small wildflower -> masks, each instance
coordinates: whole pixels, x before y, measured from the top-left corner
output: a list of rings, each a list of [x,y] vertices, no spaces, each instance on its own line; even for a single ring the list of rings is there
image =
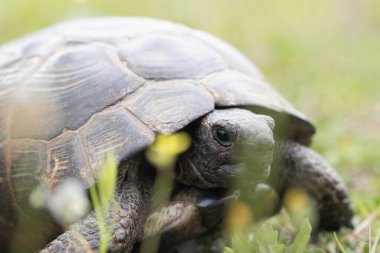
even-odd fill
[[[90,208],[90,204],[86,194],[85,187],[76,179],[71,178],[66,180],[53,191],[49,196],[46,201],[46,205],[49,210],[54,218],[60,223],[65,226],[69,225],[81,218],[86,214],[87,214]]]
[[[46,198],[47,199],[50,193],[50,191],[48,188],[41,186],[43,185],[38,185],[31,193],[29,197],[29,201],[32,207],[39,209],[40,209],[45,207]]]
[[[185,132],[179,132],[168,136],[159,134],[156,138],[156,141],[147,149],[146,154],[147,159],[159,169],[170,168],[174,165],[176,159],[179,154],[184,152],[190,147],[191,141],[191,137]]]
[[[293,220],[297,225],[301,224],[305,217],[309,217],[312,224],[313,224],[316,219],[315,207],[315,203],[312,200],[304,190],[297,188],[293,188],[295,189],[291,189],[285,194],[284,199],[284,205],[288,211]]]
[[[237,201],[231,205],[228,216],[228,224],[229,228],[234,229],[232,230],[246,228],[247,226],[253,222],[253,215],[251,210],[249,206],[243,202],[241,201]]]

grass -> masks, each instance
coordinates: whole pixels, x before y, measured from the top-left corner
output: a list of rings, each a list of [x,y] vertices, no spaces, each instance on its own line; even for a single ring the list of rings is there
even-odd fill
[[[379,63],[380,55],[380,2],[376,0],[349,1],[307,0],[291,0],[287,1],[265,0],[191,0],[163,0],[159,1],[137,0],[73,0],[59,1],[37,0],[0,0],[0,43],[13,39],[57,21],[64,19],[92,15],[121,15],[148,16],[167,19],[184,23],[190,26],[211,32],[237,47],[258,65],[269,81],[293,104],[307,115],[316,124],[318,131],[314,139],[313,147],[335,166],[348,185],[355,209],[355,224],[360,228],[353,231],[346,231],[338,235],[344,249],[348,252],[368,252],[369,239],[368,224],[376,232],[380,227],[380,199],[378,195],[380,191],[380,177],[378,148],[380,143],[379,129],[380,125],[380,90],[378,86],[380,79]],[[320,240],[330,252],[338,252],[337,244],[330,234],[322,234]]]
[[[116,162],[112,153],[110,153],[103,162],[101,166],[101,170],[98,176],[97,185],[90,186],[90,195],[96,217],[99,225],[100,243],[99,249],[99,253],[106,253],[109,242],[112,238],[112,233],[115,222],[113,221],[113,217],[111,217],[110,208],[114,208],[118,203],[114,203],[114,196],[116,188],[117,176],[117,166]]]

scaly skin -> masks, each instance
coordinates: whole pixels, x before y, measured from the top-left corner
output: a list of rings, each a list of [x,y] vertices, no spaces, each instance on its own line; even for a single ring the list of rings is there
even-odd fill
[[[115,200],[117,201],[110,209],[110,214],[115,224],[111,242],[108,249],[112,252],[130,252],[136,240],[142,235],[144,223],[148,212],[150,184],[144,177],[140,177],[137,173],[139,169],[137,160],[131,160],[122,168],[118,180]],[[97,220],[93,211],[84,218],[70,227],[68,231],[61,235],[49,244],[41,253],[46,253],[91,252],[98,252],[100,244],[100,237]]]
[[[323,230],[329,230],[327,231],[338,230],[341,226],[352,227],[351,221],[353,213],[347,189],[343,182],[335,170],[318,154],[307,147],[291,141],[284,141],[277,144],[277,156],[280,160],[273,167],[270,180],[282,198],[288,189],[296,188],[300,188],[306,191],[311,197],[315,199],[318,208],[319,220],[319,225],[316,231]]]

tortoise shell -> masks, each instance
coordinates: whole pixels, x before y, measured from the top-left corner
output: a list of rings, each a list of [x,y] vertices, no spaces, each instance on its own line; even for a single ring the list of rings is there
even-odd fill
[[[180,130],[193,121],[217,108],[225,107],[246,106],[274,115],[285,115],[290,124],[289,137],[307,144],[315,129],[305,116],[294,108],[266,82],[256,67],[235,49],[209,34],[174,23],[145,18],[121,18],[95,18],[64,22],[0,47],[0,189],[10,188],[17,199],[27,196],[33,186],[41,182],[53,187],[67,177],[77,177],[87,186],[94,182],[99,164],[105,153],[112,152],[119,162],[127,159],[153,142],[157,133],[170,134]]]

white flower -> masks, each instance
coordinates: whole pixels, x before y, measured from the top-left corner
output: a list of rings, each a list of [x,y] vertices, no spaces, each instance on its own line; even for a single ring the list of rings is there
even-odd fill
[[[49,210],[54,218],[60,223],[65,226],[69,225],[81,218],[89,212],[90,206],[89,200],[87,195],[85,187],[81,184],[79,180],[72,178],[74,179],[67,179],[54,190],[49,196],[46,200],[46,206]]]

